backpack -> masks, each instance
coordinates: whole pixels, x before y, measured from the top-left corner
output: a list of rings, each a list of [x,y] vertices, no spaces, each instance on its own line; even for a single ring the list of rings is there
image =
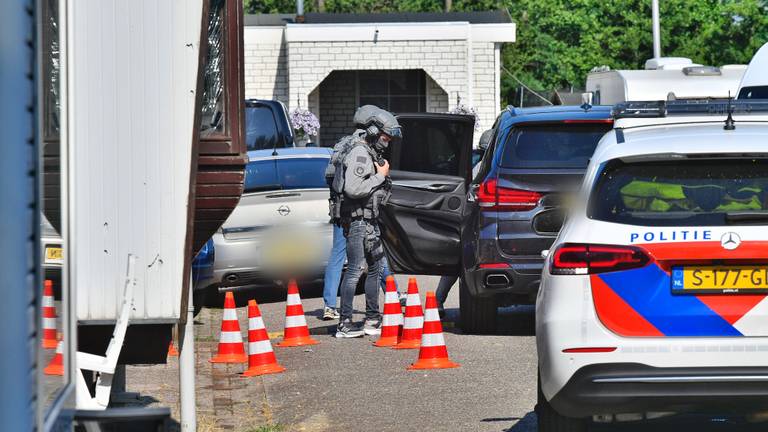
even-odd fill
[[[329,213],[332,223],[341,226],[342,208],[350,199],[344,196],[345,171],[344,160],[354,147],[366,144],[353,135],[343,137],[334,147],[332,155],[325,172],[325,179],[330,189],[329,208]]]

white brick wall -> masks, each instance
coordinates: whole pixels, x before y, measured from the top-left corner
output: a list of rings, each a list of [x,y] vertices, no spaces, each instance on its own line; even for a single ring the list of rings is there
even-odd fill
[[[480,131],[490,128],[499,110],[498,66],[494,50],[501,44],[490,42],[469,42],[465,39],[421,40],[382,40],[375,42],[369,40],[339,41],[295,40],[287,43],[282,35],[279,39],[273,35],[262,40],[246,30],[245,56],[245,88],[247,97],[282,100],[292,109],[298,105],[306,107],[319,116],[324,129],[320,131],[320,142],[324,145],[334,142],[340,135],[349,131],[351,124],[349,119],[356,104],[355,83],[354,74],[348,71],[386,69],[423,69],[427,75],[427,110],[434,112],[444,112],[456,106],[458,98],[476,108],[480,117]],[[468,74],[468,54],[472,53],[472,73]],[[349,85],[335,85],[336,79]],[[479,137],[479,131],[475,137],[475,143]],[[344,114],[335,112],[344,109]]]

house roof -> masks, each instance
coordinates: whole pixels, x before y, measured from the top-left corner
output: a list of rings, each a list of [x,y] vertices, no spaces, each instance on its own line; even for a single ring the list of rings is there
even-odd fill
[[[405,12],[399,13],[307,13],[304,17],[304,23],[311,24],[338,24],[361,23],[409,23],[432,22],[468,22],[472,24],[507,24],[513,22],[507,11],[480,11],[476,12],[421,13],[411,13]],[[279,26],[295,22],[296,14],[258,14],[256,15],[246,15],[244,21],[245,26]]]

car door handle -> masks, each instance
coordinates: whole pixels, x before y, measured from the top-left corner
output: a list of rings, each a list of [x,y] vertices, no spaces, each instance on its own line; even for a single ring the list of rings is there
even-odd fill
[[[457,185],[450,183],[443,183],[421,184],[412,183],[404,182],[393,182],[393,185],[432,192],[450,192],[456,189]]]
[[[421,201],[411,201],[393,198],[390,198],[389,203],[397,206],[413,208],[423,210],[434,210],[439,208],[444,200],[444,196],[438,196],[433,200],[427,203],[419,202]]]

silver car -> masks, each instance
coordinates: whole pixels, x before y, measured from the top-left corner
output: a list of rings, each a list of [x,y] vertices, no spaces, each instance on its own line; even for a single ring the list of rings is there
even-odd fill
[[[331,148],[285,148],[253,151],[249,152],[249,162],[246,169],[245,190],[237,207],[219,230],[213,236],[215,253],[213,282],[222,290],[232,290],[273,286],[276,281],[294,278],[302,282],[314,282],[322,279],[332,243],[332,226],[329,222],[328,207],[329,191],[324,175],[331,153]]]

